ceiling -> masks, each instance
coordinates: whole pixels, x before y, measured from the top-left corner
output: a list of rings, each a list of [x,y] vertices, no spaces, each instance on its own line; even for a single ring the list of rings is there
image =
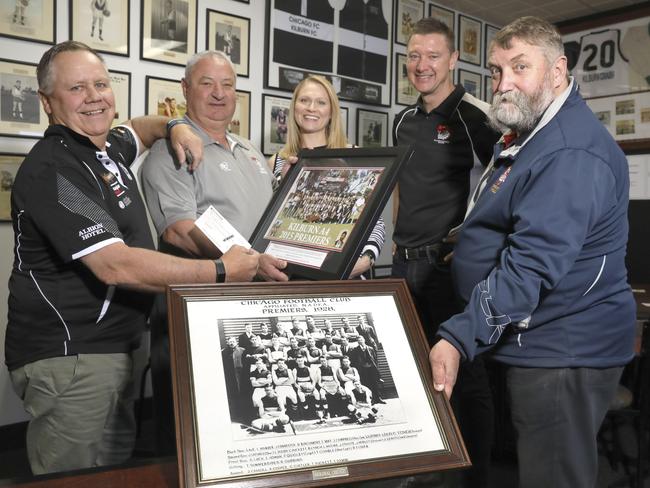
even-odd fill
[[[534,15],[555,23],[601,13],[616,9],[647,2],[636,0],[492,0],[488,2],[484,0],[435,0],[436,3],[461,12],[467,15],[479,18],[497,26],[502,26],[519,17],[527,15]]]

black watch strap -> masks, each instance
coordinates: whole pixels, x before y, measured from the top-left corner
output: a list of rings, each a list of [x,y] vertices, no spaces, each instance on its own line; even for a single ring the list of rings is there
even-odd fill
[[[369,260],[370,258],[371,265],[374,265],[375,261],[375,256],[373,252],[369,250],[367,250],[361,254],[363,255],[361,256],[368,256]]]
[[[221,259],[218,259],[214,260],[216,271],[216,283],[224,283],[226,278],[226,273],[225,266],[222,260]]]

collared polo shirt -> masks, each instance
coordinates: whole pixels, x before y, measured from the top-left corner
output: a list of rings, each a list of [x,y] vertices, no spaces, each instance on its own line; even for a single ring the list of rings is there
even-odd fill
[[[418,103],[405,109],[395,117],[393,129],[393,145],[414,145],[415,151],[407,166],[402,169],[399,179],[399,208],[393,239],[397,245],[410,248],[436,243],[446,236],[449,230],[462,222],[466,208],[470,185],[470,174],[476,162],[486,166],[491,158],[494,144],[499,139],[499,134],[487,126],[486,119],[487,104],[466,93],[460,85],[437,107],[427,114],[419,98]]]
[[[204,145],[204,159],[196,170],[190,172],[176,161],[168,141],[160,140],[154,143],[142,167],[142,178],[143,188],[150,214],[158,235],[162,235],[166,228],[180,220],[196,220],[212,205],[248,240],[273,195],[273,178],[265,158],[249,141],[233,134],[226,134],[230,147],[223,147],[186,115],[187,121],[201,138]]]

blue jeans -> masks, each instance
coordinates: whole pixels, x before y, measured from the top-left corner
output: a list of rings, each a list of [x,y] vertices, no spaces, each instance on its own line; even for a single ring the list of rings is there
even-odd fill
[[[585,368],[562,368],[552,369],[511,367],[506,374],[513,422],[517,435],[517,445],[519,472],[519,483],[522,488],[591,488],[596,485],[598,468],[597,434],[619,382],[623,367],[601,369]]]

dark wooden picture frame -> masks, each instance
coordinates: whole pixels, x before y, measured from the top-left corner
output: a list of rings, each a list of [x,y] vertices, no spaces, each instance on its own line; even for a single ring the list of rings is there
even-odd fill
[[[208,8],[206,11],[206,49],[211,50],[221,51],[229,56],[235,67],[238,77],[248,78],[250,67],[250,19],[224,12],[213,10]]]
[[[131,0],[94,0],[90,2],[86,0],[69,0],[69,35],[70,39],[82,42],[99,52],[128,57],[130,53],[130,22]]]
[[[29,4],[29,0],[22,0],[20,3],[7,0],[0,7],[0,37],[5,37],[36,42],[53,45],[56,41],[56,33],[57,9],[56,0],[43,0],[41,4],[43,8],[39,11],[34,11],[35,7]],[[8,54],[3,51],[2,55]]]
[[[345,279],[351,271],[368,237],[388,200],[396,182],[399,170],[411,156],[410,148],[402,146],[386,148],[369,148],[321,149],[300,151],[299,160],[290,170],[269,204],[252,235],[250,242],[255,249],[287,260],[289,264],[285,271],[293,278],[320,280],[327,279]]]
[[[186,488],[221,486],[244,488],[339,485],[343,483],[465,467],[469,466],[468,456],[448,402],[443,393],[434,392],[427,358],[428,348],[411,298],[403,280],[378,280],[374,281],[338,281],[171,286],[167,292],[180,485]],[[356,403],[359,416],[331,416],[322,420],[272,421],[273,429],[257,428],[261,422],[246,421],[239,399],[245,404],[253,402],[250,393],[242,395],[230,366],[233,359],[225,338],[236,336],[247,322],[253,323],[256,334],[262,322],[272,330],[292,320],[304,325],[310,316],[318,327],[328,320],[341,326],[345,317],[350,324],[345,330],[360,330],[353,324],[368,323],[376,339],[373,349],[382,382],[380,387],[385,403],[371,402],[372,407]]]
[[[236,90],[237,101],[235,111],[228,127],[229,131],[246,139],[250,139],[251,106],[251,92],[244,90]]]

